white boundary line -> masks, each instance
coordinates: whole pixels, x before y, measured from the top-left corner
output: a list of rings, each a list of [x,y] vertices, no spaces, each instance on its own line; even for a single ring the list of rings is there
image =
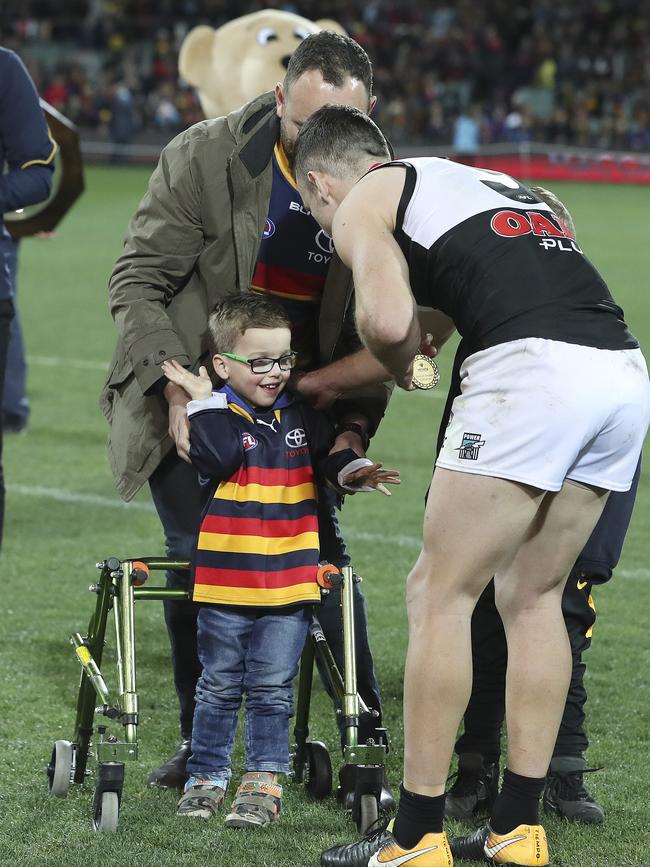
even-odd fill
[[[27,363],[32,365],[48,367],[56,367],[61,366],[69,368],[107,372],[109,367],[110,359],[104,362],[79,359],[68,359],[60,357],[46,356],[37,356],[29,355],[27,358]]]
[[[152,503],[142,502],[133,502],[127,503],[115,498],[106,497],[99,495],[79,493],[62,489],[16,484],[6,484],[7,493],[51,499],[58,502],[89,505],[117,509],[122,509],[156,513]]]
[[[152,503],[138,501],[126,503],[116,498],[112,498],[99,495],[81,493],[62,489],[16,484],[7,484],[6,489],[9,494],[52,499],[58,502],[78,504],[123,510],[131,510],[150,513],[155,513],[155,509]],[[418,550],[422,541],[418,536],[377,534],[364,531],[357,531],[345,529],[343,537],[353,540],[373,543],[382,542]],[[642,568],[620,569],[616,570],[615,575],[623,578],[638,579],[650,579],[650,568]]]

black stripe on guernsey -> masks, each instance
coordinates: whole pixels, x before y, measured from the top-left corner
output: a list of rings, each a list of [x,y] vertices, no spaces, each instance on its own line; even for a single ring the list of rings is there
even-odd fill
[[[314,514],[314,500],[304,500],[294,503],[287,504],[279,503],[260,503],[256,501],[240,502],[235,503],[229,500],[216,498],[210,501],[209,508],[209,514],[223,517],[246,518],[269,520],[294,520]]]
[[[406,167],[406,176],[404,186],[399,203],[396,216],[396,230],[400,230],[403,224],[405,213],[414,191],[417,179],[417,173],[414,167],[408,164],[398,164]]]
[[[194,566],[215,567],[240,571],[261,572],[271,572],[284,570],[302,566],[309,566],[314,564],[318,557],[318,551],[314,549],[307,549],[275,555],[239,553],[230,553],[222,551],[214,552],[204,549],[197,549],[194,562]]]
[[[417,180],[417,173],[413,165],[404,162],[395,161],[379,164],[371,169],[372,173],[388,167],[398,166],[405,169],[405,180],[404,187],[401,194],[396,215],[396,219],[395,236],[406,258],[408,254],[408,244],[410,240],[404,234],[402,229],[405,213],[413,194]]]

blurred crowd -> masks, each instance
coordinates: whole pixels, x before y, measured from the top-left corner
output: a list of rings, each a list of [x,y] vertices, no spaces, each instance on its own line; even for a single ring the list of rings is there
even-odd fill
[[[375,90],[379,98],[375,117],[393,143],[450,145],[458,152],[472,153],[481,143],[535,141],[638,151],[650,150],[650,0],[448,0],[297,0],[291,3],[237,2],[230,0],[40,0],[19,0],[12,11],[10,0],[1,25],[0,42],[22,54],[44,98],[81,126],[97,129],[116,142],[132,141],[140,131],[156,128],[172,134],[203,118],[194,90],[178,78],[178,49],[187,30],[199,23],[218,24],[269,5],[314,18],[325,16],[338,20],[368,51],[375,68]]]

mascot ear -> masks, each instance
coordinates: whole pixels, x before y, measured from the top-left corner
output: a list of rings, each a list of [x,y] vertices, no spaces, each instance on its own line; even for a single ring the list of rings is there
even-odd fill
[[[319,19],[314,23],[323,30],[331,31],[345,36],[348,35],[347,32],[339,23],[332,19]]]
[[[201,25],[192,29],[184,39],[180,49],[178,63],[179,71],[184,80],[195,87],[202,88],[206,77],[211,74],[211,54],[216,30],[208,25]]]

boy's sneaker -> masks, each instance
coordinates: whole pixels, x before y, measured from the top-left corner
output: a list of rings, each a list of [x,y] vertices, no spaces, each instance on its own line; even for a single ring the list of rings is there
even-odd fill
[[[585,759],[581,756],[561,756],[552,758],[543,795],[543,805],[546,813],[554,813],[570,820],[588,824],[605,822],[605,811],[594,799],[585,787],[583,781],[583,774],[599,769],[587,769]]]
[[[455,781],[446,796],[445,807],[445,817],[457,819],[467,819],[478,815],[489,816],[498,792],[499,770],[499,763],[487,761],[479,753],[460,753],[458,760],[458,769]]]
[[[451,850],[455,858],[498,864],[524,865],[524,867],[542,867],[549,864],[548,846],[544,829],[539,825],[520,825],[506,835],[497,835],[488,824],[470,835],[453,839],[451,843]]]
[[[208,775],[203,777],[199,776],[191,776],[186,784],[184,792],[178,804],[176,814],[180,816],[188,816],[207,819],[216,815],[223,805],[225,796],[225,786],[217,784],[217,777]],[[224,782],[219,779],[219,783]]]
[[[271,773],[259,772],[253,772],[245,774],[237,791],[230,812],[224,821],[225,827],[236,828],[265,827],[277,820],[281,812],[282,794],[282,786],[275,781],[275,775]]]

